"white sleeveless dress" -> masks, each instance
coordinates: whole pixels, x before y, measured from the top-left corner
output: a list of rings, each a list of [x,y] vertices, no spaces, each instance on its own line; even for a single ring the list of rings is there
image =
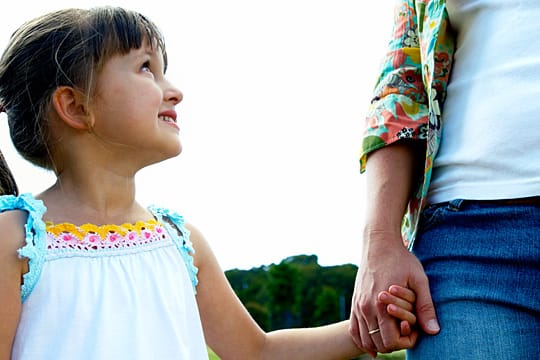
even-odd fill
[[[196,272],[191,255],[193,249],[182,217],[163,208],[151,207],[155,220],[133,224],[97,226],[89,224],[78,226],[70,224],[45,224],[42,219],[46,209],[42,202],[27,194],[17,196],[0,196],[0,211],[22,209],[28,213],[26,228],[26,245],[19,250],[19,255],[29,259],[29,271],[24,277],[21,289],[22,312],[12,351],[12,359],[52,359],[56,360],[113,359],[208,359],[205,342],[195,296]]]

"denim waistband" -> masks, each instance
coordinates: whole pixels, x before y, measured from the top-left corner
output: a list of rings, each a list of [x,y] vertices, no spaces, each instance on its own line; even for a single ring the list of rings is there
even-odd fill
[[[497,206],[512,206],[527,205],[540,206],[540,196],[534,196],[530,197],[519,198],[509,199],[483,200],[455,199],[447,202],[432,204],[430,205],[438,207],[447,205],[449,209],[454,210],[459,210],[466,204],[488,205]]]

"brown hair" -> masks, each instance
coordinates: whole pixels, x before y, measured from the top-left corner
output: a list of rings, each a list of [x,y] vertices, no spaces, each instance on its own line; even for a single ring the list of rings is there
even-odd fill
[[[144,16],[136,12],[116,7],[99,7],[90,9],[68,9],[52,12],[25,23],[14,33],[0,60],[0,105],[7,113],[11,138],[15,147],[22,157],[36,165],[48,169],[54,169],[48,146],[47,116],[51,109],[51,97],[58,86],[71,86],[86,95],[88,102],[93,93],[97,74],[107,60],[116,55],[127,54],[130,50],[140,48],[145,40],[149,40],[152,46],[157,46],[162,52],[166,68],[167,58],[163,38],[157,26]],[[17,194],[17,188],[12,174],[0,152],[0,194]]]

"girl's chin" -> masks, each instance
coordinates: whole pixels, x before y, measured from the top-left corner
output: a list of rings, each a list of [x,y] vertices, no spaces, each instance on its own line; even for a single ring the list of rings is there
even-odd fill
[[[173,158],[179,156],[182,152],[182,145],[179,143],[177,148],[172,151],[171,154],[170,158]]]
[[[180,155],[182,151],[182,146],[180,145],[176,148],[169,148],[167,152],[163,152],[159,158],[156,158],[148,164],[145,166],[148,166],[168,160],[176,157]]]

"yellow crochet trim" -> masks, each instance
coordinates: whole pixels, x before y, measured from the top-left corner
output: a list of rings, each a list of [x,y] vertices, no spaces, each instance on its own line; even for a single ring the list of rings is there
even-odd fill
[[[143,230],[152,231],[161,223],[153,219],[148,221],[139,221],[134,224],[127,223],[120,225],[102,225],[86,224],[79,226],[69,223],[54,224],[53,222],[49,221],[46,222],[46,228],[47,232],[57,236],[64,233],[70,233],[82,241],[88,234],[96,234],[100,236],[101,240],[105,240],[110,233],[115,233],[124,236],[128,233],[134,231],[140,235]]]

